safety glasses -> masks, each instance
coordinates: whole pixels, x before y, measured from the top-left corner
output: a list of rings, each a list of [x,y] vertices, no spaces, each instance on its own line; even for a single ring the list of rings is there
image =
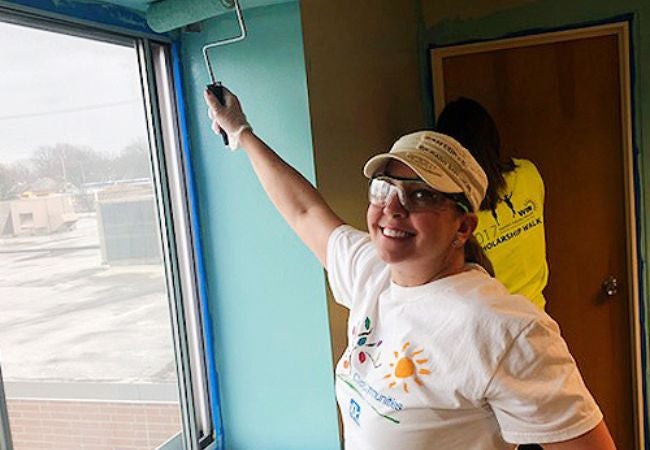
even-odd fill
[[[370,180],[369,185],[368,197],[371,204],[376,206],[383,207],[390,203],[393,197],[397,196],[402,206],[409,212],[422,212],[439,210],[451,201],[464,212],[468,212],[469,209],[463,200],[461,195],[448,194],[435,190],[421,180],[405,179],[382,175],[378,175]]]

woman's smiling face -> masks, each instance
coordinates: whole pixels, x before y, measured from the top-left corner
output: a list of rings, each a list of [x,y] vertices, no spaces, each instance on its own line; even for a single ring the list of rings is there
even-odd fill
[[[428,281],[455,269],[458,264],[458,253],[463,254],[462,246],[454,245],[454,241],[459,238],[462,245],[467,237],[463,219],[465,215],[461,214],[453,201],[449,200],[434,210],[423,212],[408,212],[400,202],[398,196],[394,195],[384,207],[369,204],[367,215],[368,231],[381,259],[390,265],[394,281],[400,284],[400,274],[412,279]],[[412,169],[398,161],[390,161],[382,174],[398,178],[419,179]],[[404,281],[408,286],[410,281]]]

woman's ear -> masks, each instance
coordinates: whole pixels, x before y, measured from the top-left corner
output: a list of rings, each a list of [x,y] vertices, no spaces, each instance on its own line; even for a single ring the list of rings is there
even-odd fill
[[[478,220],[477,216],[473,213],[466,213],[461,216],[460,221],[459,227],[457,233],[456,239],[463,243],[465,243],[472,235],[477,226]]]

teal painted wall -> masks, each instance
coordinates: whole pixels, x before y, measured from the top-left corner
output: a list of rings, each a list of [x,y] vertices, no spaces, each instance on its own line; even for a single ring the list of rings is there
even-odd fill
[[[622,16],[631,16],[631,35],[633,126],[634,145],[636,152],[635,159],[637,199],[637,209],[640,273],[642,288],[641,296],[643,324],[645,328],[645,358],[647,362],[648,336],[649,281],[650,277],[646,261],[650,250],[647,232],[650,228],[650,187],[647,181],[650,177],[650,94],[650,25],[650,3],[646,0],[567,0],[560,2],[552,0],[541,0],[494,13],[486,8],[483,16],[468,20],[442,20],[436,23],[429,23],[422,37],[421,47],[423,52],[428,53],[428,45],[442,46],[473,41],[479,41],[499,38],[514,34],[545,31],[601,23]],[[422,82],[429,113],[428,122],[432,123],[433,110],[432,95],[429,81],[425,75]],[[646,399],[648,394],[647,386],[650,374],[646,363],[643,374],[646,381]],[[427,75],[430,69],[424,66],[422,73]]]
[[[269,202],[259,184],[244,153],[225,150],[219,137],[212,134],[202,95],[208,76],[200,50],[204,44],[236,33],[236,22],[230,17],[219,17],[206,22],[200,34],[185,33],[182,38],[182,55],[193,167],[196,179],[202,242],[205,254],[208,292],[215,334],[215,351],[221,383],[222,410],[226,443],[228,449],[339,449],[338,427],[333,385],[333,370],[327,316],[324,273],[317,261],[294,235]],[[296,2],[244,11],[249,37],[242,42],[214,49],[211,57],[217,77],[239,96],[249,120],[256,132],[311,181],[315,178],[299,7]]]

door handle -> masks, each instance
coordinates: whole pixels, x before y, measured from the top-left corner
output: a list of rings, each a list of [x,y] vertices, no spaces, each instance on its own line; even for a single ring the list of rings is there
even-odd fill
[[[13,450],[12,440],[10,431],[9,422],[8,411],[6,405],[6,400],[2,375],[1,365],[0,363],[0,450]]]
[[[615,295],[618,293],[618,289],[619,287],[617,278],[613,276],[609,276],[602,284],[602,288],[605,294],[610,297]]]

